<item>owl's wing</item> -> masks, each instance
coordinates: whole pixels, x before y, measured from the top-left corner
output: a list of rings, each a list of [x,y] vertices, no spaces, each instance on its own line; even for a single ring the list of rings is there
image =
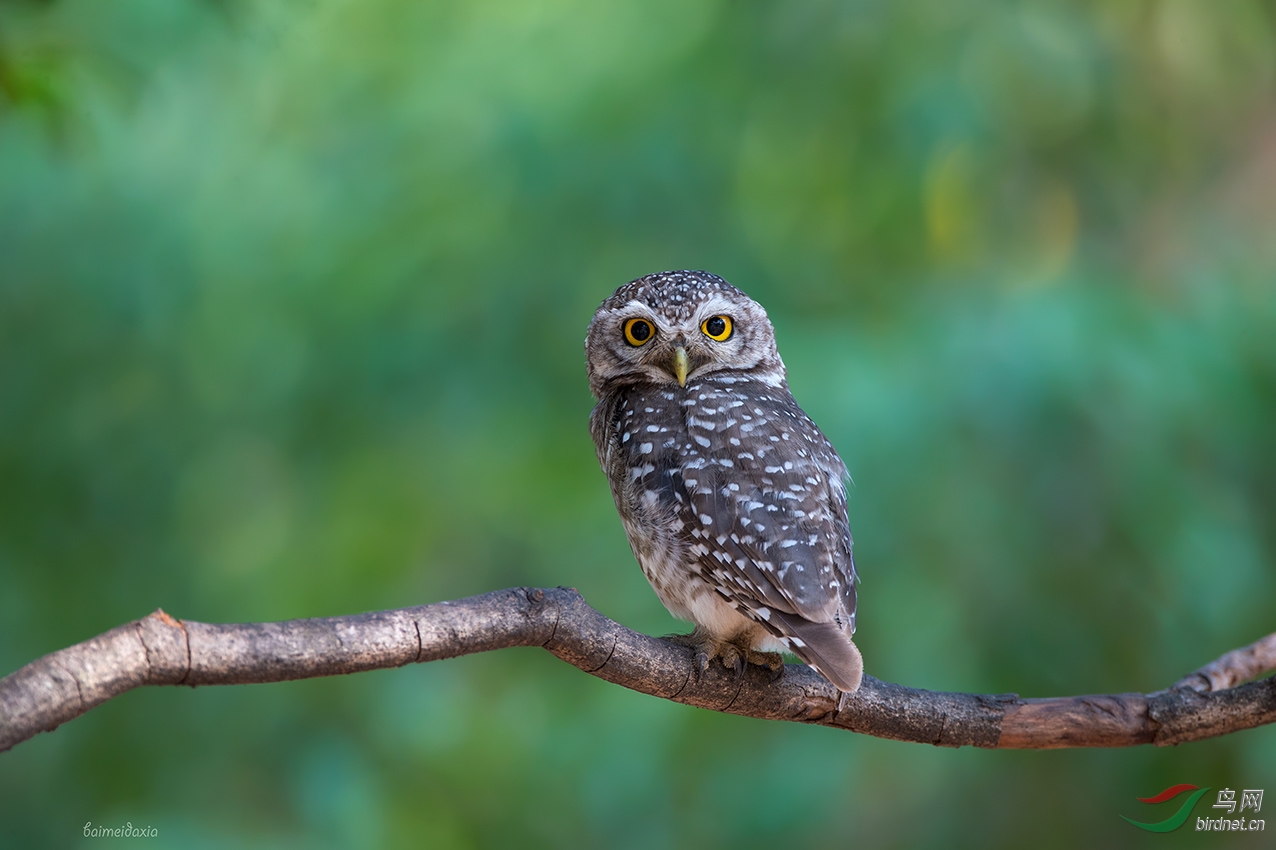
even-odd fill
[[[683,463],[682,478],[688,500],[683,518],[692,554],[711,582],[736,608],[785,641],[792,651],[845,691],[857,688],[863,663],[851,637],[855,628],[856,576],[846,512],[845,467],[825,437],[797,405],[785,387],[758,386],[731,385],[701,390],[685,417],[694,452]]]

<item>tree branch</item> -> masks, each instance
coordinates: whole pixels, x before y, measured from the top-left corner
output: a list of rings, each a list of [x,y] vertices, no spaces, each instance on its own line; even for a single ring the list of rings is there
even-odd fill
[[[1276,678],[1235,685],[1276,667],[1276,634],[1225,655],[1162,692],[1026,700],[1014,694],[979,695],[918,690],[865,677],[859,692],[847,697],[804,665],[788,665],[775,679],[770,671],[751,666],[740,679],[717,663],[697,674],[691,649],[634,632],[596,612],[574,589],[515,588],[450,602],[351,616],[269,623],[220,625],[178,620],[161,611],[35,661],[0,680],[0,752],[60,725],[120,694],[145,685],[224,685],[282,681],[381,669],[516,646],[540,646],[587,673],[643,693],[689,705],[758,718],[820,724],[885,738],[944,746],[1031,749],[1179,744],[1276,722]]]
[[[1188,688],[1203,693],[1228,689],[1276,668],[1276,632],[1247,646],[1227,653],[1177,682],[1173,688]]]

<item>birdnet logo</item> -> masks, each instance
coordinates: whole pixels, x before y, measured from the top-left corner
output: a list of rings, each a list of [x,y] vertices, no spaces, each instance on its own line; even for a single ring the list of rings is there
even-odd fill
[[[1252,831],[1265,831],[1265,820],[1240,816],[1247,811],[1254,815],[1261,812],[1263,789],[1244,789],[1239,792],[1228,787],[1218,790],[1212,809],[1221,809],[1236,817],[1195,817],[1195,831],[1201,832]],[[1171,786],[1151,797],[1137,799],[1140,803],[1155,805],[1174,799],[1187,792],[1192,792],[1179,806],[1175,812],[1164,820],[1146,823],[1121,815],[1122,819],[1136,827],[1151,832],[1168,832],[1176,830],[1187,822],[1197,802],[1212,789],[1184,783]]]

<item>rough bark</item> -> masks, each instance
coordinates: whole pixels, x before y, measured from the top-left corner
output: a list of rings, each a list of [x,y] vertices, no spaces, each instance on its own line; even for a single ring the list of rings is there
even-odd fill
[[[779,675],[751,666],[741,678],[715,664],[698,673],[689,648],[634,632],[596,612],[574,589],[513,588],[451,602],[351,616],[269,623],[220,625],[178,620],[161,611],[35,661],[0,680],[0,752],[66,722],[121,693],[145,685],[202,685],[262,683],[359,672],[518,646],[540,646],[587,673],[643,693],[689,705],[758,718],[820,724],[880,737],[942,746],[1032,749],[1179,744],[1276,722],[1276,678],[1237,685],[1276,667],[1276,634],[1225,655],[1163,692],[1024,700],[1015,694],[987,695],[934,692],[883,682],[865,675],[860,691],[847,697],[804,665],[787,665]]]

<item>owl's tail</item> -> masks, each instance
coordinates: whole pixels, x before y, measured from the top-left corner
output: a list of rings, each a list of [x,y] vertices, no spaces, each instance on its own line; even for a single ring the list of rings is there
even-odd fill
[[[773,611],[782,624],[790,647],[795,654],[826,678],[840,690],[846,693],[853,693],[859,688],[863,673],[862,656],[847,630],[834,622],[814,622],[797,615],[783,615]]]

